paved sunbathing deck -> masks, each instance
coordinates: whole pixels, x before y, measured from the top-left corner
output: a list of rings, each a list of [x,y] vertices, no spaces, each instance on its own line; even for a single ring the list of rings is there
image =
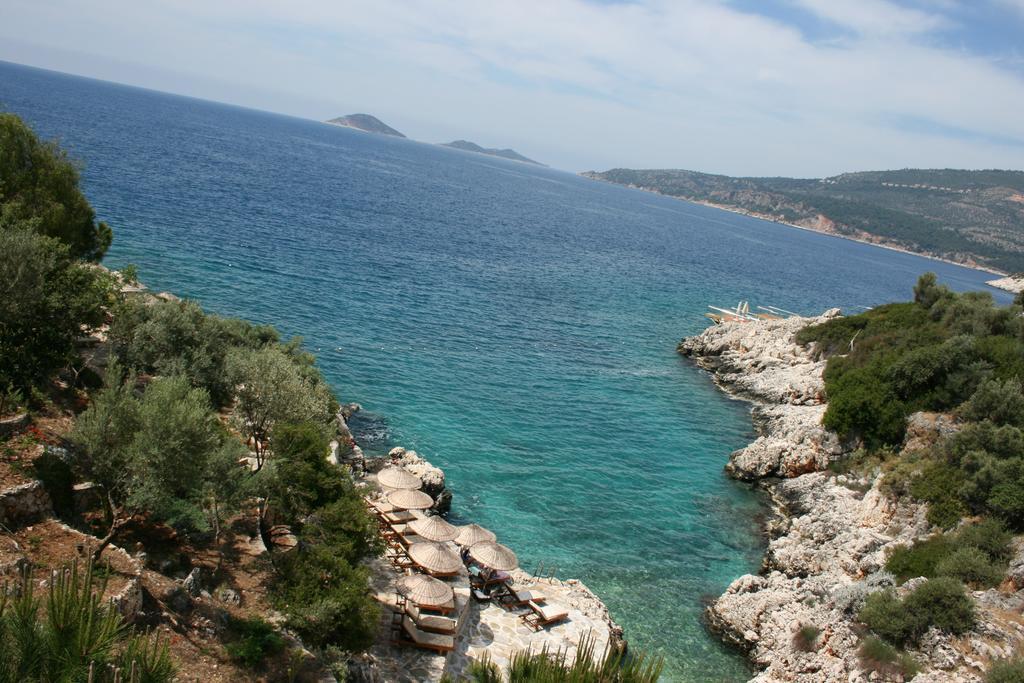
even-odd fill
[[[470,599],[468,575],[464,573],[447,580],[456,593],[456,617],[459,624],[455,650],[446,656],[412,647],[392,645],[392,615],[396,607],[395,583],[400,576],[384,559],[378,559],[370,562],[372,591],[382,606],[382,617],[377,641],[370,651],[383,680],[396,683],[416,683],[439,680],[446,671],[458,680],[472,660],[482,658],[486,652],[503,670],[514,653],[521,650],[539,651],[546,645],[550,651],[564,650],[573,660],[579,640],[587,634],[594,640],[596,653],[601,654],[609,641],[610,629],[603,617],[603,608],[594,596],[578,582],[551,580],[538,580],[522,571],[511,572],[516,585],[524,587],[534,586],[547,597],[549,603],[556,603],[567,608],[570,617],[565,621],[535,632],[519,618],[527,609],[511,611],[492,603],[478,603]]]

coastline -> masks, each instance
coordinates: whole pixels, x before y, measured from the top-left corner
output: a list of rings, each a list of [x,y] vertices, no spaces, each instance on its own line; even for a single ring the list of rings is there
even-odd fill
[[[825,405],[822,361],[814,359],[812,351],[796,344],[794,334],[803,327],[836,316],[834,309],[819,317],[716,325],[681,341],[678,351],[712,374],[717,385],[732,396],[751,402],[758,439],[731,455],[726,470],[736,478],[755,482],[770,493],[772,516],[766,527],[769,541],[760,572],[739,577],[705,610],[709,628],[726,642],[743,650],[758,671],[750,681],[760,683],[787,681],[842,683],[877,680],[858,654],[863,631],[855,616],[869,592],[891,587],[902,595],[915,585],[916,578],[898,587],[884,568],[889,551],[934,533],[925,516],[926,506],[909,500],[894,500],[883,494],[879,471],[863,476],[830,472],[828,466],[850,452],[856,444],[845,444],[819,424]],[[1020,613],[1024,606],[1024,582],[1014,572],[1002,589],[970,592],[978,614],[978,626],[965,636],[953,637],[933,629],[911,653],[924,670],[914,681],[979,683],[990,660],[1011,656],[1024,642]],[[916,412],[908,422],[907,450],[926,446],[955,427],[946,416]],[[820,630],[812,647],[802,645],[797,635],[804,626]]]
[[[975,261],[958,261],[923,251],[915,251],[879,237],[875,239],[844,234],[837,231],[788,222],[771,215],[704,200],[690,199],[666,194],[653,189],[636,185],[624,185],[606,180],[582,172],[577,175],[593,180],[638,190],[680,201],[708,207],[763,220],[785,226],[878,247],[893,251],[921,257],[936,261],[973,269],[1004,277],[1009,273],[980,264]]]

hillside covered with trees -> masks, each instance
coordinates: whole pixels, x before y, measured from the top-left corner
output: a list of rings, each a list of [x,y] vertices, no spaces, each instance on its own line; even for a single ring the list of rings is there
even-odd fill
[[[953,635],[966,633],[976,627],[976,608],[968,592],[994,588],[1004,584],[1015,549],[1013,538],[1024,531],[1024,294],[1009,306],[996,306],[988,293],[953,293],[928,273],[919,279],[912,302],[883,305],[855,316],[837,318],[802,330],[796,339],[828,358],[824,375],[828,404],[822,423],[859,449],[834,464],[839,470],[881,476],[881,490],[893,499],[910,498],[926,505],[927,519],[938,532],[889,553],[885,567],[899,584],[913,580],[915,587],[903,596],[890,588],[870,594],[856,617],[874,635],[865,641],[860,656],[901,676],[912,677],[917,665],[901,648],[919,644],[932,627]],[[940,436],[923,447],[910,447],[906,438],[908,418],[915,413],[934,416]],[[996,661],[985,680],[991,683],[1024,680],[1024,658]]]
[[[135,268],[115,273],[96,265],[113,238],[79,190],[77,168],[55,145],[41,142],[17,116],[0,113],[0,432],[0,487],[6,492],[42,483],[57,519],[39,518],[26,531],[5,516],[2,534],[22,554],[22,588],[16,600],[0,604],[0,680],[170,682],[176,675],[220,681],[297,680],[327,665],[343,668],[346,657],[373,644],[380,619],[362,560],[379,554],[379,535],[348,470],[328,462],[330,440],[339,438],[336,400],[299,339],[283,340],[274,328],[209,314],[195,303],[134,288]],[[109,587],[140,582],[142,603],[125,616],[105,602]],[[61,578],[43,600],[30,592],[49,571]],[[314,661],[286,642],[282,625],[318,654]],[[279,550],[273,531],[283,529],[294,542]],[[251,551],[255,538],[261,538],[271,554]],[[264,620],[274,610],[280,615],[276,624]]]
[[[705,202],[771,219],[844,236],[885,244],[969,264],[975,263],[1012,273],[1024,271],[1024,172],[995,170],[901,170],[851,173],[820,179],[764,178],[740,178],[681,170],[648,170],[616,169],[582,174],[587,177],[638,188],[691,201]]]

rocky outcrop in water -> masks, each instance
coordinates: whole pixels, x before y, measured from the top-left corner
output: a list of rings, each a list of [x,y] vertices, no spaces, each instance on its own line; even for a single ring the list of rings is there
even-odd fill
[[[422,480],[423,484],[422,490],[434,498],[435,503],[432,509],[438,514],[445,514],[451,509],[452,493],[446,487],[444,471],[434,466],[415,451],[406,449],[402,447],[397,447],[389,451],[388,457],[392,463],[402,467]]]
[[[836,317],[835,309],[819,317],[718,325],[680,343],[679,350],[713,373],[717,383],[731,393],[755,402],[752,412],[759,435],[756,441],[732,454],[726,469],[737,478],[757,481],[771,493],[777,517],[767,526],[770,539],[760,575],[740,576],[706,611],[709,626],[726,640],[745,650],[760,672],[751,680],[761,683],[786,681],[846,683],[884,679],[866,670],[858,655],[862,631],[855,618],[867,594],[895,584],[884,568],[886,556],[897,545],[907,545],[934,532],[925,518],[925,507],[909,500],[893,500],[882,493],[878,471],[864,477],[831,474],[826,467],[850,448],[820,425],[825,406],[822,360],[795,342],[795,334],[804,326]],[[978,615],[978,627],[964,636],[952,637],[933,628],[911,654],[925,671],[913,680],[925,683],[982,681],[982,673],[992,659],[1011,655],[1024,641],[1024,545],[1018,544],[1004,589],[973,592]],[[909,417],[905,451],[928,446],[957,430],[956,422],[946,415],[918,413]],[[804,626],[821,631],[810,644],[800,634]],[[913,579],[897,589],[903,595],[916,584]]]
[[[820,423],[825,410],[825,391],[822,377],[825,361],[815,358],[812,351],[796,343],[795,334],[807,325],[828,320],[839,315],[838,309],[833,309],[816,318],[795,318],[715,325],[696,336],[684,339],[677,349],[712,373],[717,383],[730,393],[754,402],[753,417],[760,435],[754,442],[732,454],[727,469],[735,478],[754,480],[771,476],[790,477],[823,469],[844,450],[836,435],[824,429]]]

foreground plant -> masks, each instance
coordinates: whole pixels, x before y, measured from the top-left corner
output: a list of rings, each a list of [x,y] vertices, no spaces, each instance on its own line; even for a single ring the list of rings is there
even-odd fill
[[[588,635],[579,642],[575,658],[571,664],[566,651],[552,652],[546,647],[539,652],[521,651],[514,655],[505,673],[508,683],[552,683],[559,682],[582,683],[657,683],[663,668],[662,658],[649,659],[643,654],[629,656],[625,653],[608,647],[600,659],[595,659],[595,642]],[[474,683],[499,683],[502,679],[501,670],[488,657],[473,663],[467,671],[468,679]]]
[[[17,584],[0,598],[0,683],[46,683],[54,681],[92,681],[96,683],[168,683],[174,678],[175,669],[166,647],[156,639],[135,634],[110,603],[101,598],[106,584],[95,580],[91,562],[81,572],[76,564],[53,573],[45,599],[35,595],[35,584],[29,572],[24,572]]]

